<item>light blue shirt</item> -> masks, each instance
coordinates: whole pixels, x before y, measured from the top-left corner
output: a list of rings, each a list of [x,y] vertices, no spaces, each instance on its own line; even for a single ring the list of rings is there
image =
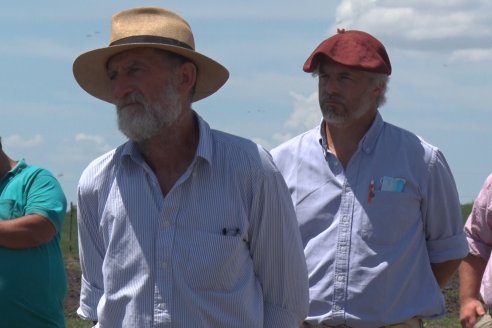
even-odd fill
[[[464,235],[459,200],[454,180],[444,157],[440,151],[413,134],[383,121],[379,113],[345,169],[334,155],[328,151],[320,126],[300,135],[272,150],[272,156],[287,182],[296,211],[307,260],[310,288],[310,310],[307,320],[314,323],[324,322],[334,326],[341,324],[362,328],[371,328],[403,322],[413,317],[432,318],[442,316],[445,312],[444,299],[429,264],[465,257],[468,251]]]
[[[87,319],[96,320],[104,327],[298,327],[308,312],[308,285],[306,264],[294,210],[286,185],[268,153],[251,141],[213,130],[198,116],[200,135],[199,143],[193,163],[164,198],[156,177],[132,142],[128,142],[92,162],[81,176],[78,193],[80,258],[82,267],[82,283],[79,315]]]

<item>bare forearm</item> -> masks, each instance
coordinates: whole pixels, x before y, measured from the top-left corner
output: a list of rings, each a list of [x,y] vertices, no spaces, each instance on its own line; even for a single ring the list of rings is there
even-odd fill
[[[483,274],[485,270],[487,263],[482,257],[470,254],[462,261],[462,262],[459,268],[460,282],[460,300],[464,300],[470,298],[477,299],[479,294],[480,287]]]
[[[0,220],[0,247],[16,249],[21,249],[35,247],[48,242],[52,239],[56,232],[54,225],[47,219],[39,215],[33,214],[18,218],[7,220]]]
[[[485,310],[479,298],[479,292],[482,278],[487,262],[479,256],[469,254],[462,262],[459,269],[460,279],[460,320],[462,327],[474,327],[479,317],[485,313]]]
[[[431,263],[431,267],[437,282],[438,282],[440,288],[444,288],[447,283],[451,277],[456,271],[461,263],[461,258],[456,260],[452,260],[440,263]]]

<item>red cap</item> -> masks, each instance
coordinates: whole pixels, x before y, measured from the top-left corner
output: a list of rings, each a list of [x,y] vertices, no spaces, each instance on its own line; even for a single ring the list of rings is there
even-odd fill
[[[390,75],[391,73],[391,64],[385,48],[381,42],[369,34],[361,31],[351,30],[347,31],[343,30],[337,30],[337,34],[325,40],[317,47],[304,64],[303,69],[306,72],[313,72],[319,64],[319,60],[321,56],[325,56],[335,62],[354,69],[359,70]]]

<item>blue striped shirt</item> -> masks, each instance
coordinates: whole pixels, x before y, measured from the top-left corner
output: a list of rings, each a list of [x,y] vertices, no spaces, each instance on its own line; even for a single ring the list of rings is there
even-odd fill
[[[164,198],[156,177],[141,155],[134,143],[130,141],[93,161],[83,172],[78,187],[79,238],[82,281],[79,315],[85,319],[96,320],[104,327],[298,327],[308,312],[308,292],[307,271],[300,236],[292,203],[284,181],[267,152],[251,141],[210,129],[207,123],[198,116],[200,134],[199,143],[193,162]]]
[[[287,182],[296,210],[305,250],[310,282],[310,309],[307,321],[335,326],[343,324],[354,327],[367,328],[379,327],[403,322],[413,317],[436,318],[445,314],[444,298],[429,264],[465,257],[468,251],[464,235],[458,194],[452,174],[441,151],[410,132],[384,122],[379,114],[359,144],[345,170],[335,155],[328,150],[321,125],[273,149],[272,156]]]

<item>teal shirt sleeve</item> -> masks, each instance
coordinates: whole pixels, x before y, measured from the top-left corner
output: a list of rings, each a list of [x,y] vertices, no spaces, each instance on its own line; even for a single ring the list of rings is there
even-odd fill
[[[7,219],[20,217],[31,214],[39,214],[51,221],[56,228],[57,232],[61,231],[67,205],[66,197],[57,179],[47,169],[26,165],[22,159],[2,183],[0,190],[0,200],[7,205],[10,202],[15,207],[10,209],[11,217],[2,218]]]
[[[39,170],[29,187],[27,194],[27,198],[25,210],[25,215],[32,214],[38,214],[43,216],[50,220],[55,225],[57,232],[61,232],[64,216],[65,218],[67,204],[65,196],[59,183],[55,177],[48,171],[44,169],[39,169]]]

